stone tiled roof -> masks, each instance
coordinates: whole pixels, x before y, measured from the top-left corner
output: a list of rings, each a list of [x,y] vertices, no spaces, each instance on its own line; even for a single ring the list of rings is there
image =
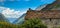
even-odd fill
[[[59,20],[60,16],[60,10],[51,10],[49,11],[39,11],[41,12],[37,15],[41,15],[38,17],[42,18],[46,18],[57,19],[58,18]]]
[[[45,18],[48,19],[46,18],[56,19],[60,19],[60,10],[44,10],[46,11],[39,10],[41,11],[30,10],[31,11],[27,11],[25,18],[27,19],[32,18]]]

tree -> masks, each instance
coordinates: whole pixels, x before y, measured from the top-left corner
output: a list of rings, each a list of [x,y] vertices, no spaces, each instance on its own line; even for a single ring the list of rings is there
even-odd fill
[[[21,28],[47,28],[47,26],[43,24],[39,18],[31,18],[33,19],[29,19],[25,21],[23,25],[21,25]]]

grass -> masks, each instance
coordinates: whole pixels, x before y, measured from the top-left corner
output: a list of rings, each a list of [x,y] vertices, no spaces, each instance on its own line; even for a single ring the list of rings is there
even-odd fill
[[[13,24],[5,22],[0,22],[0,28],[20,28],[20,25]]]

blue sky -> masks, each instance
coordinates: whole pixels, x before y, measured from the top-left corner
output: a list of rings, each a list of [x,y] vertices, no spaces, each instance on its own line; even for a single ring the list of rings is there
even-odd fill
[[[32,9],[40,5],[52,3],[54,0],[22,0],[16,1],[18,0],[11,0],[13,1],[6,0],[5,2],[0,2],[1,3],[0,6],[2,6],[15,9],[15,10],[19,10],[20,8],[20,11],[23,7],[24,9],[27,8],[32,8]],[[4,5],[1,4],[3,3]]]
[[[27,8],[31,8],[34,9],[41,5],[48,4],[50,4],[56,0],[0,0],[0,12],[6,16],[8,18],[18,18],[19,17],[29,9]]]

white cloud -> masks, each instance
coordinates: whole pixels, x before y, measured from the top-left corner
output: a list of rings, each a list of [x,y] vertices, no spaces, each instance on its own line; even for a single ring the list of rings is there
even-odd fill
[[[14,11],[16,10],[12,9],[3,7],[0,7],[1,12],[2,10],[2,15],[3,13],[5,17],[10,18],[18,18],[24,13],[26,12]]]

